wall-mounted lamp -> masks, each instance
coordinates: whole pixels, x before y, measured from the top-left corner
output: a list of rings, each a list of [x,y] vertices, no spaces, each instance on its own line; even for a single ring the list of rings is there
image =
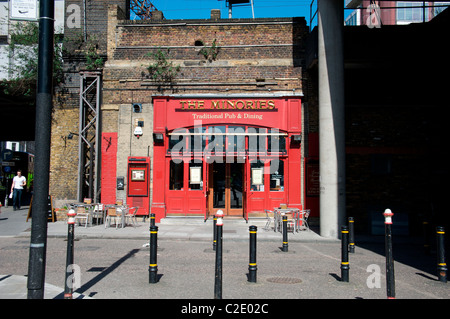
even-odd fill
[[[164,134],[162,133],[158,133],[154,132],[153,135],[153,139],[155,143],[163,143],[164,141]]]
[[[72,140],[73,139],[73,135],[77,135],[77,136],[80,134],[69,132],[68,137],[67,135],[67,139]]]
[[[297,135],[292,135],[291,138],[291,142],[295,143],[299,143],[297,144],[301,143],[302,139],[302,135],[300,134],[295,134]]]

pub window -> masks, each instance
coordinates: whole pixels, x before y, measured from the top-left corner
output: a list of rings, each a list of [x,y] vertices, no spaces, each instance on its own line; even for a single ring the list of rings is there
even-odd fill
[[[270,162],[270,191],[284,191],[284,161],[278,158],[276,158]]]
[[[250,163],[251,173],[251,177],[250,175],[251,181],[251,191],[264,191],[264,164],[262,161],[258,160],[257,161],[253,161]]]
[[[201,162],[199,163],[189,163],[189,188],[192,190],[203,190],[203,166]]]
[[[183,188],[184,165],[184,162],[180,160],[175,161],[171,160],[170,163],[170,185],[169,189],[172,190],[182,190]]]
[[[245,152],[245,127],[241,126],[229,126],[228,129],[228,134],[227,139],[228,137],[227,148],[227,152]]]
[[[185,132],[186,134],[186,129],[183,129],[179,130],[174,130],[169,136],[169,151],[174,153],[178,155],[183,155],[181,154],[185,151],[186,145],[186,137]]]
[[[267,129],[265,128],[248,127],[249,143],[249,151],[256,152],[266,152],[266,137]]]
[[[208,128],[208,150],[211,152],[220,153],[225,151],[225,140],[226,126],[212,126]]]
[[[206,129],[206,127],[197,127],[189,129],[189,133],[191,134],[190,138],[189,147],[190,150],[200,152],[204,150],[206,145],[206,141],[205,137],[201,134],[205,133]]]
[[[268,148],[269,152],[286,152],[286,141],[285,136],[279,135],[277,134],[281,134],[279,130],[277,129],[270,129],[269,132],[270,133],[268,137]]]

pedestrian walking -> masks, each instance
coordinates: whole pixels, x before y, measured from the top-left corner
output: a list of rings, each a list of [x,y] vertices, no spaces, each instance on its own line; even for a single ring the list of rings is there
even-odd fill
[[[13,179],[13,181],[11,187],[11,193],[13,193],[13,207],[14,211],[22,209],[21,208],[21,200],[22,194],[24,187],[26,184],[26,178],[21,174],[21,170],[17,170],[17,174]]]

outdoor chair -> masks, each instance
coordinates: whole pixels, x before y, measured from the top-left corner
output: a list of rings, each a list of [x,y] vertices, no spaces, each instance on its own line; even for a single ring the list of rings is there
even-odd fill
[[[105,206],[102,204],[96,204],[92,212],[92,219],[96,218],[97,224],[98,226],[99,220],[100,219],[101,219],[103,223],[105,216]]]
[[[88,210],[85,209],[87,208],[81,207],[77,207],[77,213],[75,217],[75,222],[79,221],[78,222],[78,225],[80,225],[80,220],[84,220],[84,225],[86,229],[88,224],[90,224],[92,227],[92,221],[91,216]]]
[[[139,208],[140,207],[132,207],[128,208],[126,213],[124,216],[125,220],[124,223],[127,224],[128,219],[132,223],[134,228],[135,228],[137,223],[136,218],[136,214]]]
[[[308,220],[310,213],[310,209],[306,209],[308,210],[302,210],[301,212],[301,216],[299,220],[298,230],[300,227],[304,230],[310,230],[308,222]]]
[[[119,213],[117,210],[121,209],[119,208],[108,208],[105,223],[105,228],[110,227],[111,225],[111,221],[114,221],[117,230],[119,223],[122,224],[122,212]]]
[[[263,229],[266,231],[269,231],[270,229],[270,224],[273,223],[274,225],[274,231],[276,231],[275,223],[274,212],[270,210],[265,209],[265,211],[267,219],[266,223]]]

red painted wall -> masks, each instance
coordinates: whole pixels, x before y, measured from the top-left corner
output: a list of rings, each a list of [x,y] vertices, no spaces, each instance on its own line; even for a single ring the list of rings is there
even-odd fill
[[[117,147],[118,135],[116,131],[112,133],[102,133],[101,154],[101,203],[106,204],[115,204],[116,200],[116,175],[117,169],[116,165],[117,155]]]
[[[247,209],[246,215],[250,212],[262,212],[266,209],[271,209],[283,201],[292,207],[302,208],[301,199],[301,183],[300,178],[302,169],[300,144],[295,145],[290,142],[290,137],[295,134],[301,134],[302,121],[301,114],[301,100],[297,97],[277,97],[269,96],[264,98],[230,97],[206,98],[198,97],[194,98],[186,97],[175,98],[171,97],[160,97],[154,98],[154,132],[163,133],[165,137],[164,143],[155,143],[153,155],[154,169],[153,184],[161,187],[153,187],[152,213],[155,213],[157,222],[168,213],[176,212],[182,205],[175,205],[173,200],[177,199],[179,204],[186,202],[199,192],[200,194],[199,200],[200,204],[196,210],[184,208],[179,212],[187,214],[198,212],[203,212],[207,204],[206,186],[202,192],[185,189],[176,191],[168,191],[168,175],[170,158],[166,155],[168,137],[166,133],[178,128],[186,128],[201,124],[203,126],[218,124],[243,125],[276,128],[289,134],[286,139],[287,155],[285,165],[285,192],[269,192],[269,179],[267,178],[266,192],[249,192],[250,165],[247,157],[246,164],[246,178],[247,200],[245,205]],[[260,202],[256,201],[255,194],[260,196]],[[204,162],[204,175],[207,166]],[[184,174],[187,181],[187,170]],[[175,192],[176,198],[170,195]]]

